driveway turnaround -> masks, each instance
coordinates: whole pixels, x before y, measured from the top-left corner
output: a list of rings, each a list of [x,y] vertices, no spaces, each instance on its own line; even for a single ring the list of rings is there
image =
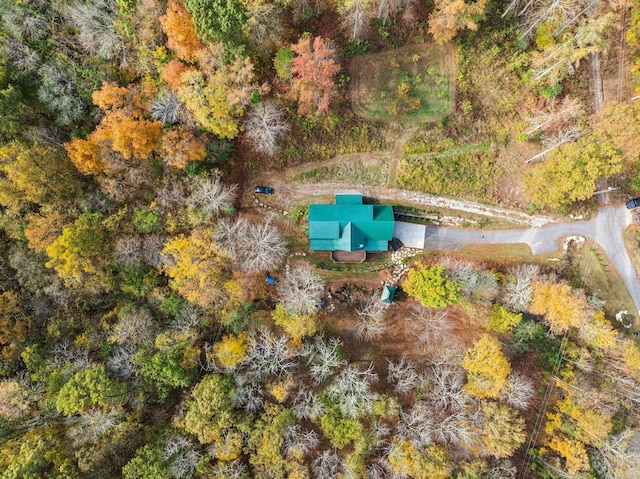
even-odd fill
[[[632,263],[624,247],[622,236],[623,231],[632,221],[631,212],[623,206],[617,207],[608,206],[600,209],[597,215],[589,221],[578,221],[550,224],[537,228],[514,230],[490,231],[461,229],[419,225],[396,221],[394,236],[401,240],[405,246],[413,248],[455,250],[465,245],[482,244],[526,243],[534,255],[556,251],[560,248],[560,241],[563,237],[575,235],[587,237],[600,245],[615,266],[628,289],[640,316],[640,284]]]

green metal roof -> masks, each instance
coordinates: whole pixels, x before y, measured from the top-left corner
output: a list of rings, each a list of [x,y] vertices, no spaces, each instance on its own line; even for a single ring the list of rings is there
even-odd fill
[[[336,204],[363,204],[362,201],[362,196],[360,195],[336,195]]]
[[[381,297],[381,301],[386,303],[388,304],[392,304],[397,288],[392,286],[386,285],[383,288],[383,289]]]
[[[392,207],[387,205],[370,205],[362,204],[362,197],[358,195],[336,195],[336,204],[330,205],[309,205],[309,234],[311,250],[329,250],[352,251],[360,250],[371,251],[386,251],[388,247],[388,241],[392,239],[394,227],[394,220]]]

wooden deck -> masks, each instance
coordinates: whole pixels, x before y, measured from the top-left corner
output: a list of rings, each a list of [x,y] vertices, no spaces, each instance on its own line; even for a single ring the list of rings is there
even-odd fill
[[[356,251],[349,252],[345,251],[331,251],[331,258],[333,262],[342,263],[363,263],[366,259],[366,250],[360,250]]]

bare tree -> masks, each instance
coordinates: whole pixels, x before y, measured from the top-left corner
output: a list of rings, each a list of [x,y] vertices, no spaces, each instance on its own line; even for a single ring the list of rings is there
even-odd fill
[[[342,469],[342,464],[335,450],[327,450],[329,451],[324,451],[312,462],[312,470],[316,479],[334,479],[339,476]]]
[[[115,2],[111,0],[93,0],[89,2],[78,1],[68,5],[66,12],[67,19],[78,31],[77,39],[84,50],[91,55],[96,55],[106,59],[113,59],[122,54],[124,50],[124,42],[114,26],[118,15]]]
[[[517,468],[513,464],[509,459],[499,459],[494,462],[486,475],[492,479],[516,479],[518,472]]]
[[[358,418],[363,414],[371,411],[374,401],[380,396],[371,389],[372,384],[378,380],[378,376],[373,371],[373,363],[371,363],[367,369],[363,371],[349,365],[341,373],[325,391],[328,397],[335,402],[344,416],[351,418]]]
[[[527,410],[535,394],[535,390],[533,382],[527,378],[516,372],[511,374],[507,379],[503,387],[500,392],[500,396],[504,399],[506,403],[515,408],[521,410]]]
[[[538,116],[526,118],[531,126],[525,133],[528,137],[539,131],[546,131],[560,128],[568,122],[572,121],[582,113],[583,109],[582,105],[578,99],[566,96],[560,103],[554,99],[546,110],[539,113]]]
[[[218,178],[198,178],[193,185],[191,193],[187,201],[190,211],[196,214],[198,218],[205,221],[231,207],[237,191],[237,185],[226,185]]]
[[[335,369],[339,368],[345,365],[346,361],[341,355],[339,349],[342,344],[339,338],[330,338],[326,340],[320,335],[315,337],[313,342],[306,343],[303,347],[300,353],[305,359],[307,365],[314,385],[318,385],[334,373]]]
[[[305,387],[302,387],[297,393],[294,399],[294,413],[298,419],[308,419],[315,420],[322,416],[325,407],[316,394],[312,390]]]
[[[402,8],[406,2],[403,0],[378,0],[378,5],[377,18],[382,21],[383,24],[385,24],[391,20]]]
[[[449,275],[456,280],[461,290],[461,293],[467,297],[482,301],[490,301],[494,300],[498,293],[498,285],[495,273],[482,269],[475,268],[473,264],[466,261],[448,258],[443,263]]]
[[[169,471],[172,477],[179,479],[187,479],[193,476],[198,462],[201,456],[199,452],[194,449],[190,441],[186,437],[179,435],[171,437],[165,442],[162,455],[163,460],[170,461]]]
[[[433,441],[433,431],[434,425],[433,420],[434,412],[428,405],[422,402],[416,402],[410,410],[406,412],[401,412],[400,419],[397,426],[397,434],[401,439],[413,442],[415,446],[421,449],[430,445]]]
[[[66,419],[68,426],[66,430],[67,435],[72,442],[74,447],[78,448],[88,444],[95,444],[104,439],[108,433],[120,423],[122,419],[122,415],[120,411],[114,411],[104,412],[98,409],[92,409],[78,415],[70,417]]]
[[[196,329],[200,326],[201,322],[204,317],[204,313],[201,308],[190,303],[185,303],[178,312],[178,313],[171,323],[171,328],[183,332],[185,332]]]
[[[88,356],[88,351],[83,349],[79,349],[71,344],[68,339],[66,339],[53,346],[53,347],[49,356],[49,362],[53,365],[57,366],[66,365],[71,365],[78,369],[86,369],[90,367],[91,363]]]
[[[162,214],[166,214],[170,212],[175,212],[186,204],[188,196],[187,187],[184,182],[179,178],[172,178],[165,184],[156,190],[155,205],[156,209]]]
[[[303,430],[301,426],[297,424],[294,424],[286,427],[284,434],[284,449],[287,456],[292,457],[301,457],[307,455],[317,447],[320,441],[318,434],[314,431]]]
[[[123,266],[128,267],[139,265],[141,261],[141,255],[142,243],[139,237],[135,236],[126,236],[117,239],[114,248],[114,255],[117,262]]]
[[[429,393],[431,400],[439,410],[450,409],[454,411],[461,411],[465,409],[469,401],[469,397],[463,388],[465,380],[465,374],[459,364],[442,363],[432,363],[431,374],[429,378],[432,382],[432,388]]]
[[[218,461],[213,467],[208,470],[210,479],[245,479],[248,477],[245,465],[239,460],[232,461]]]
[[[59,124],[68,125],[80,119],[85,113],[86,109],[86,105],[77,91],[76,78],[76,74],[70,65],[64,63],[55,57],[51,58],[38,69],[38,73],[40,77],[38,92],[38,98],[45,107],[56,114],[56,119]]]
[[[418,374],[416,364],[402,356],[398,362],[387,360],[388,364],[388,375],[387,373],[388,382],[393,385],[395,392],[400,394],[409,392],[415,389],[423,380],[419,373]]]
[[[165,90],[155,98],[149,109],[151,118],[154,120],[162,122],[164,126],[169,126],[178,123],[183,123],[189,126],[193,125],[194,121],[190,113],[182,101],[171,91]]]
[[[274,156],[278,149],[278,143],[290,129],[289,125],[284,119],[284,111],[281,106],[274,102],[270,101],[257,103],[249,113],[245,126],[246,135],[251,141],[255,150],[270,156]]]
[[[505,304],[510,309],[517,312],[526,312],[531,301],[533,291],[530,283],[539,275],[539,266],[531,264],[525,265],[521,265],[510,271],[511,276],[507,281],[504,289],[503,300]]]
[[[365,301],[356,308],[356,312],[358,320],[356,324],[355,336],[358,341],[364,341],[369,342],[379,340],[387,329],[384,319],[385,306],[377,295],[368,296]]]
[[[142,259],[145,264],[154,268],[159,268],[162,264],[162,251],[167,237],[163,235],[147,235],[142,238]]]
[[[423,343],[430,344],[439,344],[447,340],[450,336],[453,326],[448,319],[448,313],[446,309],[432,308],[427,308],[419,306],[411,311],[411,324],[410,328],[412,333]]]
[[[282,262],[287,252],[286,242],[273,222],[274,215],[268,215],[264,223],[251,223],[244,218],[224,219],[219,222],[216,229],[215,236],[234,257],[244,272],[251,273],[256,273],[272,268]]]
[[[113,327],[109,336],[110,341],[119,345],[136,348],[140,345],[150,343],[155,336],[157,328],[149,310],[144,308],[126,307],[119,311],[118,320]]]
[[[602,445],[597,447],[599,461],[601,465],[600,469],[603,479],[615,479],[619,478],[632,479],[640,479],[640,430],[626,427],[621,433],[607,437],[604,441]]]
[[[348,0],[348,1],[341,3],[338,8],[339,12],[342,17],[342,26],[350,35],[352,39],[360,38],[366,31],[371,20],[374,16],[372,0]]]
[[[282,376],[290,374],[297,368],[296,352],[291,349],[289,339],[285,336],[275,336],[267,328],[261,328],[257,331],[252,333],[249,337],[249,346],[247,355],[244,362],[249,373],[257,378],[265,378],[269,376]]]
[[[324,283],[320,277],[311,270],[310,266],[306,265],[299,265],[287,271],[284,279],[278,285],[279,300],[288,313],[294,315],[303,315],[315,313],[320,307],[321,301],[324,291]]]
[[[283,22],[284,15],[282,5],[274,3],[252,2],[247,5],[247,34],[252,43],[264,57],[271,57],[281,44],[287,33],[286,28]]]
[[[116,347],[113,353],[107,360],[106,364],[108,369],[121,378],[128,379],[134,376],[136,367],[131,361],[137,350],[131,347]]]
[[[263,396],[263,390],[258,378],[250,374],[235,374],[234,377],[236,385],[234,399],[235,403],[240,407],[244,408],[247,413],[254,414],[260,412],[263,408],[264,403]]]
[[[525,163],[530,163],[544,158],[549,153],[555,149],[567,143],[573,142],[577,140],[581,137],[581,132],[577,126],[573,125],[570,125],[556,133],[547,135],[548,134],[543,134],[541,140],[544,150],[525,161]]]

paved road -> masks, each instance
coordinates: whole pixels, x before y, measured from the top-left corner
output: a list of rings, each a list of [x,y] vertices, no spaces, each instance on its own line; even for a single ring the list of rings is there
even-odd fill
[[[631,212],[623,206],[617,207],[608,206],[600,209],[596,217],[588,221],[576,221],[551,224],[536,228],[516,230],[492,231],[470,230],[419,225],[396,221],[394,236],[398,238],[408,247],[433,249],[454,250],[466,245],[481,244],[525,243],[530,246],[533,254],[553,252],[559,249],[561,239],[566,236],[577,235],[589,238],[598,243],[610,258],[623,280],[631,296],[640,316],[640,284],[632,263],[623,245],[622,233],[632,220]]]

